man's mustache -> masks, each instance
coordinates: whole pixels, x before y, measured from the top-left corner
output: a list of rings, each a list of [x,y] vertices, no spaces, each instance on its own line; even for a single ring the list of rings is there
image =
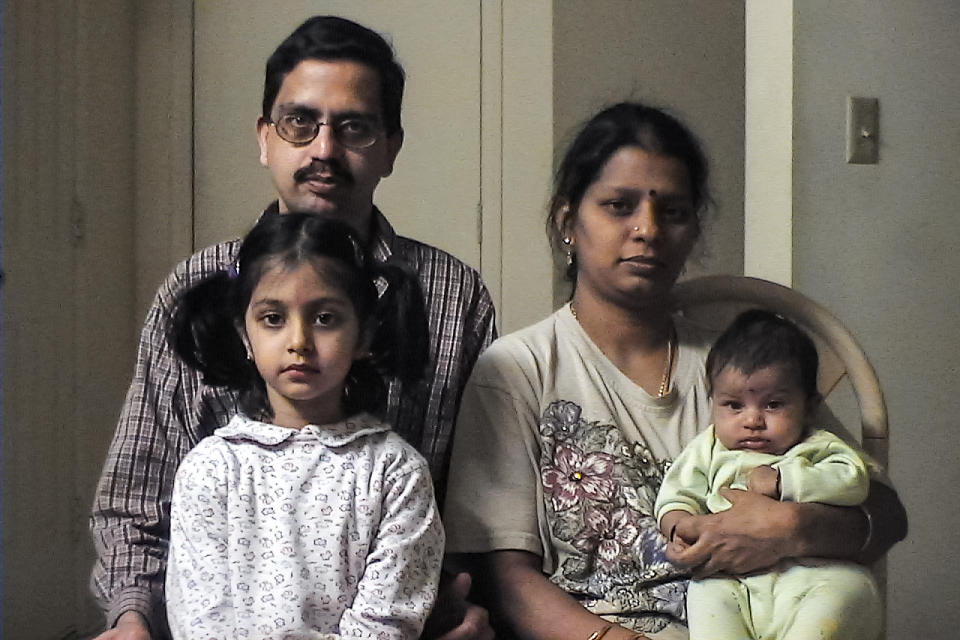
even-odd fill
[[[296,183],[300,183],[308,181],[315,178],[320,179],[331,176],[347,184],[353,184],[354,180],[349,170],[336,160],[318,160],[313,162],[309,165],[296,170],[293,176]]]

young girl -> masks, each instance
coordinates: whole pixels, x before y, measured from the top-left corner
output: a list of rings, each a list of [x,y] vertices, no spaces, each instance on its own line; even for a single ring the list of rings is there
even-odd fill
[[[415,381],[424,366],[426,327],[418,284],[401,269],[369,260],[348,226],[310,214],[291,213],[264,217],[244,239],[235,265],[187,290],[179,300],[168,336],[179,356],[202,372],[208,384],[225,386],[238,392],[242,412],[193,449],[178,469],[172,498],[170,546],[166,582],[168,618],[173,638],[317,638],[331,634],[350,637],[417,638],[435,598],[444,541],[426,461],[375,415],[385,407],[384,373]]]
[[[726,486],[761,493],[777,500],[851,506],[859,504],[867,497],[869,480],[866,465],[857,452],[838,437],[810,424],[821,401],[817,388],[818,355],[812,340],[791,322],[768,311],[754,310],[742,313],[718,339],[706,359],[706,372],[713,409],[713,424],[688,444],[665,475],[656,503],[656,514],[662,531],[674,546],[685,544],[674,532],[678,523],[692,514],[716,513],[732,506],[719,491]],[[736,577],[712,577],[691,581],[688,591],[688,617],[691,640],[802,638],[857,640],[875,640],[880,632],[881,610],[877,588],[866,567],[839,560],[800,558],[783,561],[769,571]]]

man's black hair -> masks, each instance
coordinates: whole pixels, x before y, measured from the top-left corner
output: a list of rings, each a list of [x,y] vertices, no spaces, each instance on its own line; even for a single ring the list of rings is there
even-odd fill
[[[377,33],[355,22],[335,16],[314,16],[303,23],[282,42],[268,59],[266,67],[262,111],[263,118],[271,119],[271,112],[284,79],[301,61],[311,59],[326,61],[347,60],[366,64],[378,73],[380,80],[381,113],[384,127],[389,136],[402,130],[400,113],[405,79],[404,71],[396,59],[392,47]]]

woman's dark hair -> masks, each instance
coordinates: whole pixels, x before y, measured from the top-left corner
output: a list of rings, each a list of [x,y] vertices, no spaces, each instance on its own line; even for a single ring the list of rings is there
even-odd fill
[[[607,108],[593,116],[580,130],[568,148],[556,170],[553,194],[549,204],[546,228],[548,236],[553,246],[562,250],[563,229],[577,212],[584,194],[597,177],[610,158],[623,147],[636,147],[645,151],[677,159],[687,168],[693,204],[698,214],[704,210],[710,201],[708,182],[708,163],[697,139],[681,122],[659,109],[638,103],[624,102]],[[567,270],[567,278],[574,282],[576,274],[575,262]]]
[[[277,265],[290,269],[317,257],[333,260],[332,268],[326,270],[337,286],[351,301],[362,330],[372,331],[370,357],[354,361],[346,380],[343,410],[348,414],[363,410],[382,416],[386,405],[386,377],[397,377],[407,382],[421,378],[426,362],[428,337],[425,306],[418,279],[404,267],[391,262],[378,263],[367,254],[352,229],[343,223],[313,213],[265,214],[243,240],[236,260],[229,270],[219,272],[182,291],[175,301],[167,338],[176,353],[189,365],[202,372],[204,383],[239,391],[241,410],[256,419],[272,419],[264,382],[254,363],[250,361],[239,333],[252,294],[265,271]]]
[[[774,365],[787,365],[798,372],[801,386],[809,400],[819,398],[817,386],[818,356],[816,348],[810,337],[792,322],[777,314],[765,310],[755,309],[741,313],[716,341],[708,355],[706,362],[707,385],[711,393],[716,379],[725,368],[731,367],[748,376],[760,369]]]
[[[405,78],[404,71],[395,58],[393,49],[380,35],[368,28],[349,20],[334,16],[314,16],[304,22],[283,41],[268,59],[266,64],[262,111],[263,118],[270,119],[273,106],[285,76],[304,60],[311,59],[326,61],[346,60],[367,64],[378,73],[380,80],[380,93],[383,124],[388,135],[401,131],[401,107]]]

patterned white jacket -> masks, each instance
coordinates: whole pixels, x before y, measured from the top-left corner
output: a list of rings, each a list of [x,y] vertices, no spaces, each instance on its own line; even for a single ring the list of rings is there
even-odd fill
[[[293,429],[257,422],[241,415],[203,441],[186,456],[176,475],[171,511],[171,537],[166,584],[168,618],[174,638],[297,638],[337,637],[416,639],[434,602],[445,541],[427,465],[422,456],[380,420],[361,413],[336,424]]]

